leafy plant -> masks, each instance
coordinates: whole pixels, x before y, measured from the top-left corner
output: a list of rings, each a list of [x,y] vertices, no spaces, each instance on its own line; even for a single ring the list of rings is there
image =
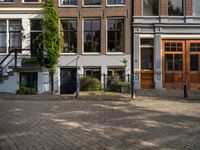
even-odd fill
[[[24,64],[33,63],[34,64],[38,64],[39,62],[37,58],[36,57],[33,57],[29,58],[23,58],[21,62]]]
[[[19,90],[17,90],[17,94],[36,94],[37,92],[35,88],[29,88],[24,86],[20,86]]]
[[[101,86],[100,85],[100,81],[98,79],[94,78],[92,78],[87,76],[82,78],[81,79],[80,81],[81,85],[81,91],[99,91]]]
[[[59,20],[55,7],[55,1],[53,0],[47,0],[45,4],[44,12],[44,16],[42,21],[43,37],[43,43],[45,47],[45,52],[47,56],[47,60],[45,63],[46,66],[49,70],[51,82],[51,90],[53,93],[53,76],[55,73],[55,66],[58,62],[59,56],[59,50],[60,50],[62,45],[62,41],[60,35]]]

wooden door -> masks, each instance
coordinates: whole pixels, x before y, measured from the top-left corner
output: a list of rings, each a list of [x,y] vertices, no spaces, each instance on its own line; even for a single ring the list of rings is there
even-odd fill
[[[141,88],[144,89],[153,89],[154,87],[154,72],[153,70],[154,66],[153,68],[154,64],[153,66],[154,56],[153,47],[145,47],[141,48]]]
[[[187,75],[188,87],[191,89],[200,89],[200,40],[189,40],[191,41],[187,41],[187,63],[188,61],[187,66],[187,72],[186,77]]]
[[[181,89],[183,88],[183,84],[186,78],[186,65],[185,44],[185,40],[164,40],[162,44],[163,44],[163,51],[162,55],[163,63],[163,80],[164,88],[169,89]]]
[[[77,75],[76,77],[77,73],[76,68],[62,68],[60,72],[61,86],[60,85],[61,94],[73,94],[76,90],[76,81]]]

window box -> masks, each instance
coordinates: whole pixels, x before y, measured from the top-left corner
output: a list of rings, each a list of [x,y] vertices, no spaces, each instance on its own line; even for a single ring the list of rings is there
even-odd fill
[[[23,58],[21,62],[21,66],[24,67],[32,68],[32,67],[36,68],[34,67],[41,67],[41,65],[39,63],[38,59],[34,57],[30,58]]]

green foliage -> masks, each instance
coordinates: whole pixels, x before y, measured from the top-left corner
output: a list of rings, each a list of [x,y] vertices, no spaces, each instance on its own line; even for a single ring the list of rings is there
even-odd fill
[[[35,88],[29,88],[24,86],[20,86],[19,90],[17,90],[17,94],[36,94],[37,92]]]
[[[21,62],[23,63],[21,64],[30,64],[28,63],[38,64],[39,62],[37,58],[36,57],[32,57],[30,58],[23,58]]]
[[[62,43],[61,37],[60,36],[59,19],[56,12],[55,5],[55,1],[53,0],[47,0],[45,6],[44,12],[44,16],[42,21],[43,37],[43,43],[46,49],[45,50],[45,51],[47,55],[47,60],[45,65],[46,65],[49,70],[50,74],[54,74],[54,66],[58,63],[59,55],[59,51],[61,47]]]
[[[100,81],[98,79],[94,78],[92,78],[87,76],[82,78],[81,77],[80,83],[81,81],[81,91],[99,91],[101,86],[100,85]]]
[[[115,85],[120,86],[128,86],[130,84],[128,82],[120,81],[121,80],[116,80],[112,83]]]

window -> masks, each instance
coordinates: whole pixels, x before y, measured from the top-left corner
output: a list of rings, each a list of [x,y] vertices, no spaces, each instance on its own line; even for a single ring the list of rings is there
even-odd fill
[[[21,49],[22,43],[21,28],[22,28],[21,21],[17,20],[10,20],[9,23],[9,29],[10,45],[10,50],[17,48],[17,49]]]
[[[165,70],[168,71],[182,71],[182,62],[183,62],[182,58],[182,54],[165,54]]]
[[[165,45],[165,51],[170,51],[174,52],[178,51],[182,51],[183,46],[182,43],[174,42],[169,42],[171,43],[166,42]]]
[[[193,52],[200,52],[200,43],[190,43],[190,51]]]
[[[96,79],[101,80],[101,69],[99,68],[84,68],[84,75],[94,78],[98,78]]]
[[[200,16],[200,0],[194,0],[192,1],[193,5],[193,16]]]
[[[141,40],[140,44],[141,42],[141,69],[146,70],[153,70],[154,67],[153,66],[154,63],[153,62],[154,58],[153,60],[154,54],[153,55],[154,45],[154,39],[141,39],[140,42]]]
[[[41,20],[31,20],[31,56],[34,57],[42,57],[43,44],[41,42],[43,38],[41,32],[42,34],[42,31]]]
[[[61,20],[61,34],[64,40],[64,43],[62,52],[65,53],[76,53],[77,51],[77,20],[73,19],[69,19],[67,20]]]
[[[153,48],[142,48],[141,51],[141,69],[146,70],[144,69],[152,70],[153,68]]]
[[[2,2],[13,2],[13,0],[0,0],[0,4]]]
[[[6,53],[7,51],[6,37],[7,33],[7,27],[6,20],[2,20],[1,22],[0,20],[0,53]]]
[[[107,0],[107,4],[110,5],[124,5],[125,4],[125,0]]]
[[[22,36],[21,31],[22,27],[21,20],[0,20],[0,53],[7,53],[5,52],[18,48],[16,49],[21,49],[22,43]],[[8,43],[6,42],[9,41]]]
[[[44,0],[24,0],[25,3],[40,3],[44,2]]]
[[[38,81],[37,77],[37,73],[32,73],[28,72],[30,73],[23,72],[25,73],[20,73],[20,86],[25,86],[26,87],[35,89],[37,92],[37,79]]]
[[[84,0],[84,5],[101,5],[101,0]]]
[[[158,16],[159,14],[159,0],[143,0],[143,16]]]
[[[110,83],[114,80],[126,81],[125,80],[125,68],[108,68],[108,75],[107,73],[108,77],[108,83]]]
[[[60,0],[60,5],[77,5],[77,0]]]
[[[101,35],[100,31],[101,31],[100,19],[85,19],[84,22],[84,52],[88,52],[89,53],[94,52],[92,53],[100,52],[101,39]]]
[[[168,3],[168,12],[169,16],[183,16],[183,0],[169,0]]]
[[[108,19],[108,25],[107,38],[108,52],[123,52],[124,50],[124,19]]]
[[[198,71],[199,69],[199,61],[200,61],[198,57],[198,54],[191,54],[190,57],[190,70],[193,71]]]

